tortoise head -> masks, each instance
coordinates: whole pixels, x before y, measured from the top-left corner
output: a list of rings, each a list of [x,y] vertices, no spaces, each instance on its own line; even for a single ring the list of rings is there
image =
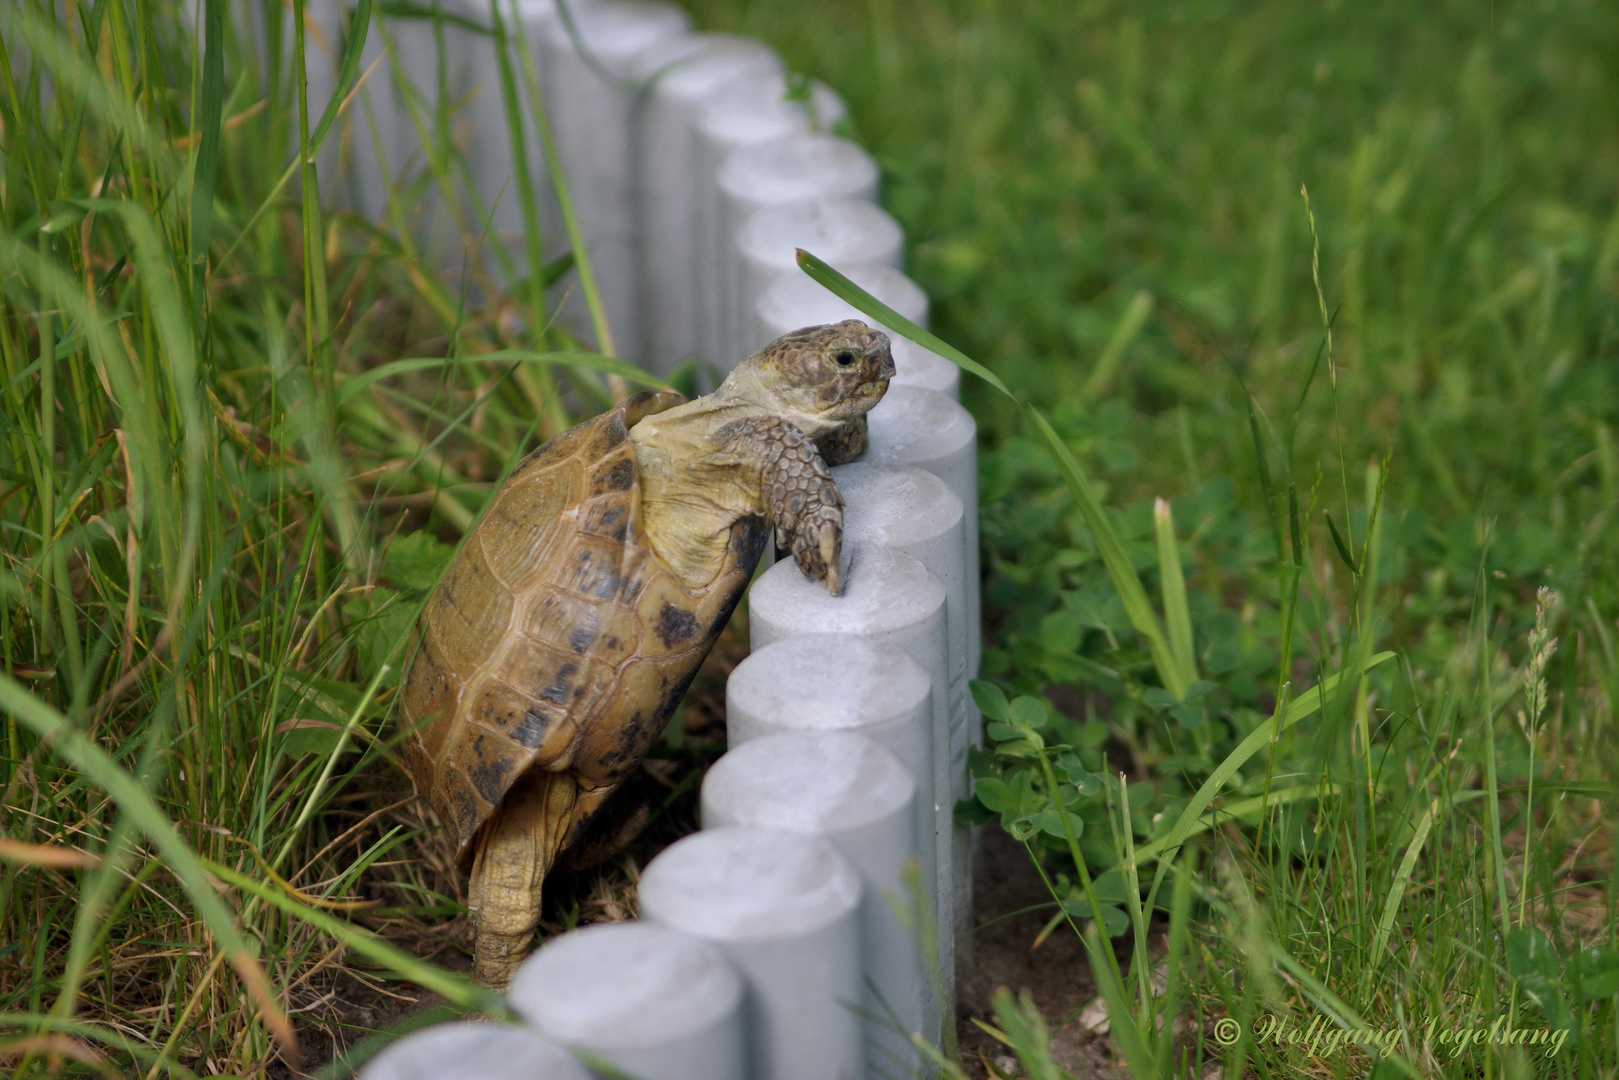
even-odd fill
[[[768,412],[787,417],[813,437],[863,415],[881,400],[895,371],[888,335],[857,320],[846,320],[840,323],[807,327],[782,336],[745,360],[726,382]]]

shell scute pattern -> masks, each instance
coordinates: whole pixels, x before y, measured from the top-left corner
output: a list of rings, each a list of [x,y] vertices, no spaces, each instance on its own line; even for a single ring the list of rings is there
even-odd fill
[[[568,506],[575,502],[584,484],[584,466],[570,459],[549,468],[535,468],[516,481],[509,480],[484,518],[469,545],[476,543],[495,578],[513,593],[528,588],[544,575],[559,542],[558,529],[537,526],[556,521]]]
[[[739,599],[766,536],[762,518],[750,517],[733,526],[725,567],[707,588],[689,592],[655,557],[640,535],[638,475],[628,427],[641,417],[680,402],[673,395],[641,395],[547,443],[519,466],[456,558],[424,610],[420,650],[401,696],[408,763],[467,858],[476,832],[527,769],[572,770],[581,787],[581,806],[599,804],[637,765],[668,721],[707,650]]]

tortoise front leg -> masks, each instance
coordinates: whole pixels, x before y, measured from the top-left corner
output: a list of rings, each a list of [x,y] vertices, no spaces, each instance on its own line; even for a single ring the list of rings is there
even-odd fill
[[[734,451],[742,462],[752,463],[759,471],[765,507],[775,525],[779,546],[790,550],[801,571],[810,579],[822,582],[834,596],[841,592],[840,565],[843,499],[815,443],[796,426],[781,417],[765,416],[731,422],[715,432],[716,441]]]
[[[823,460],[830,466],[849,463],[867,450],[869,444],[867,415],[863,414],[815,440],[815,444]]]
[[[474,980],[503,993],[515,970],[530,949],[540,915],[542,883],[560,851],[573,819],[579,789],[572,774],[535,768],[516,783],[479,834],[470,878],[469,903],[475,930]]]

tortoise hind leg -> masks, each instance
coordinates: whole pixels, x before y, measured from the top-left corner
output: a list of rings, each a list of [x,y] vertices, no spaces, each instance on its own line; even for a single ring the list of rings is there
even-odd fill
[[[574,823],[578,786],[571,773],[532,769],[514,785],[478,836],[470,880],[469,901],[476,935],[473,974],[477,983],[504,992],[518,964],[527,955],[539,920],[542,884]]]

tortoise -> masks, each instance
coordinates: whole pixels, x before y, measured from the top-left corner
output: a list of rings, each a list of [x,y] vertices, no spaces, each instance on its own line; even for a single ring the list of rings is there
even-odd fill
[[[865,450],[865,415],[882,397],[894,372],[888,336],[854,319],[786,334],[740,363],[713,394],[686,403],[677,393],[642,392],[551,440],[518,463],[452,561],[424,607],[399,702],[407,768],[455,839],[458,863],[469,875],[469,906],[475,931],[474,978],[503,990],[535,935],[543,879],[616,789],[635,771],[665,726],[751,578],[771,529],[805,574],[838,595],[842,502],[828,468]]]

